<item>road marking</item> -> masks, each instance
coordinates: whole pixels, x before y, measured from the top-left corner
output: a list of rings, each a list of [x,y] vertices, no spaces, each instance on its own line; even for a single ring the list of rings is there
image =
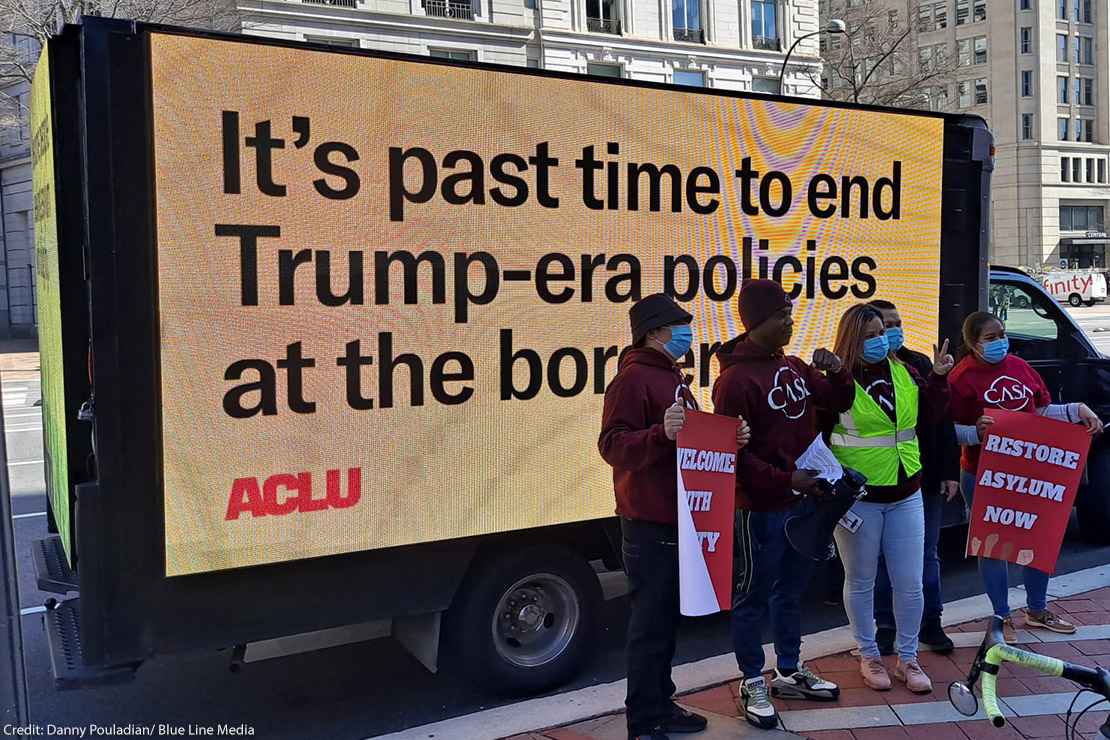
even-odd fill
[[[39,465],[44,464],[45,460],[33,460],[29,461],[8,462],[8,467],[22,466],[29,465]]]
[[[29,607],[21,609],[20,616],[26,616],[40,613],[44,613],[47,609],[43,606],[37,606],[35,607]]]
[[[441,738],[465,737],[471,740],[488,740],[577,723],[591,718],[623,711],[626,692],[626,680],[620,680],[457,717],[381,736],[378,740],[426,740],[430,737]],[[673,667],[672,678],[680,694],[738,680],[736,658],[732,652]],[[1110,563],[1051,578],[1049,588],[1049,598],[1060,598],[1102,587],[1110,580]],[[850,650],[856,646],[848,625],[805,636],[801,657],[807,661]],[[994,612],[985,594],[944,604],[943,622],[945,626],[982,619]],[[1011,588],[1009,596],[1012,604],[1024,598],[1023,589]],[[774,658],[773,645],[769,644],[763,647],[769,665]]]
[[[13,515],[12,518],[13,520],[36,517],[46,516],[46,512],[32,512],[34,513],[29,513]]]
[[[34,427],[18,428],[11,429],[7,427],[4,431],[9,434],[14,433],[28,432],[35,431],[42,431],[43,427],[39,426]]]

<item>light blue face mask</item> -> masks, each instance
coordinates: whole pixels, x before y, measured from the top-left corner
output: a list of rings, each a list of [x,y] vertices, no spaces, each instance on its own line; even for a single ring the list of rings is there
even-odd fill
[[[863,353],[862,357],[864,361],[870,364],[878,363],[887,357],[890,350],[890,346],[885,333],[876,337],[865,339],[863,343]]]
[[[687,325],[671,326],[671,339],[664,345],[664,349],[675,359],[680,359],[685,356],[692,346],[693,337],[691,328]]]
[[[990,364],[998,364],[1005,358],[1008,353],[1009,347],[1008,337],[1003,337],[987,342],[981,343],[981,351],[983,359]]]
[[[904,346],[904,335],[902,327],[893,327],[886,329],[885,333],[888,341],[890,352],[895,353],[899,351]]]

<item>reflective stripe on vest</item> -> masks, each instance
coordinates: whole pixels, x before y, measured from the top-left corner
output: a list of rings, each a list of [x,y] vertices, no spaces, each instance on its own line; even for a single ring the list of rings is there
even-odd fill
[[[910,477],[921,471],[920,452],[915,430],[918,413],[919,391],[907,369],[899,363],[888,361],[895,398],[895,423],[857,381],[855,398],[851,409],[841,414],[830,438],[830,448],[841,464],[861,472],[871,485],[888,486],[897,484],[900,467]]]

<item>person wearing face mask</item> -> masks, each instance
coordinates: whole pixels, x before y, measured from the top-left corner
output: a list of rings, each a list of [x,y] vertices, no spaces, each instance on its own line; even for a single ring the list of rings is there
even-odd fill
[[[832,701],[839,697],[839,686],[815,674],[800,662],[801,630],[801,599],[815,563],[790,547],[783,528],[786,520],[803,499],[799,494],[813,492],[817,481],[812,471],[798,470],[794,463],[818,435],[817,406],[840,411],[850,407],[855,392],[849,374],[842,369],[839,359],[825,348],[814,351],[812,367],[801,359],[784,353],[793,335],[792,303],[780,285],[773,280],[749,280],[742,286],[738,301],[739,316],[746,332],[724,344],[718,353],[722,370],[713,387],[714,412],[747,419],[753,429],[753,441],[738,459],[737,470],[732,639],[738,665],[742,674],[738,705],[749,723],[764,730],[776,727],[779,719],[770,697]],[[770,614],[777,664],[769,687],[764,675],[763,630]]]
[[[656,293],[634,304],[629,313],[633,343],[621,358],[617,374],[606,390],[598,448],[605,461],[612,466],[617,512],[621,523],[623,563],[631,591],[627,637],[627,721],[629,738],[666,740],[668,733],[689,733],[704,730],[707,719],[683,709],[673,702],[675,686],[670,677],[679,616],[676,437],[685,424],[685,409],[698,407],[676,362],[687,354],[692,344],[691,315],[668,296]],[[749,436],[746,423],[740,423],[736,438],[737,450],[746,446]]]
[[[874,614],[874,593],[880,553],[884,558],[892,586],[898,660],[894,677],[915,693],[930,693],[933,684],[917,659],[923,605],[924,516],[921,490],[921,455],[916,429],[920,418],[934,424],[949,400],[945,377],[954,364],[947,342],[934,350],[932,370],[927,380],[891,352],[881,312],[868,305],[856,305],[846,311],[839,324],[834,352],[851,371],[855,382],[854,403],[835,420],[829,439],[830,448],[841,464],[861,472],[867,479],[867,495],[855,503],[833,534],[845,569],[844,604],[860,654],[860,671],[866,686],[879,691],[889,690],[893,684],[880,658]]]
[[[917,432],[921,457],[921,486],[925,528],[923,580],[924,609],[919,635],[919,643],[943,655],[955,649],[952,640],[945,634],[941,624],[943,604],[941,594],[940,561],[938,554],[938,546],[945,502],[959,495],[959,466],[960,450],[949,414],[945,413],[934,422],[919,418]],[[882,300],[875,300],[869,304],[881,312],[892,357],[914,369],[921,378],[928,378],[932,372],[932,361],[928,356],[904,346],[904,336],[901,316],[895,304]],[[884,558],[880,555],[875,594],[876,639],[882,655],[894,655],[896,631],[891,586]]]
[[[981,441],[994,421],[989,412],[996,408],[1036,414],[1085,426],[1091,434],[1102,432],[1103,425],[1096,415],[1083,403],[1052,404],[1050,394],[1041,376],[1026,361],[1010,353],[1004,323],[989,312],[977,312],[968,316],[963,325],[963,356],[950,376],[951,409],[958,439],[963,448],[961,463],[961,489],[969,507],[972,502]],[[1025,626],[1070,635],[1077,630],[1074,626],[1047,608],[1048,574],[1033,568],[1022,566],[1027,603]],[[996,615],[1004,619],[1004,633],[1008,641],[1014,641],[1015,630],[1008,601],[1008,562],[980,557],[979,567],[984,586]]]

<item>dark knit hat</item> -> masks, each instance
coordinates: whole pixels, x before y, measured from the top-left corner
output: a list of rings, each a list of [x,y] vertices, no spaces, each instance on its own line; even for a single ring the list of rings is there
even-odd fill
[[[635,303],[631,308],[629,313],[632,335],[634,344],[638,342],[652,329],[680,323],[687,324],[692,321],[692,315],[680,307],[671,297],[661,293],[656,293],[648,296]]]
[[[750,332],[758,327],[782,308],[792,305],[791,301],[779,283],[773,280],[765,279],[752,279],[745,282],[741,288],[738,300],[738,309],[740,318],[746,330]]]

